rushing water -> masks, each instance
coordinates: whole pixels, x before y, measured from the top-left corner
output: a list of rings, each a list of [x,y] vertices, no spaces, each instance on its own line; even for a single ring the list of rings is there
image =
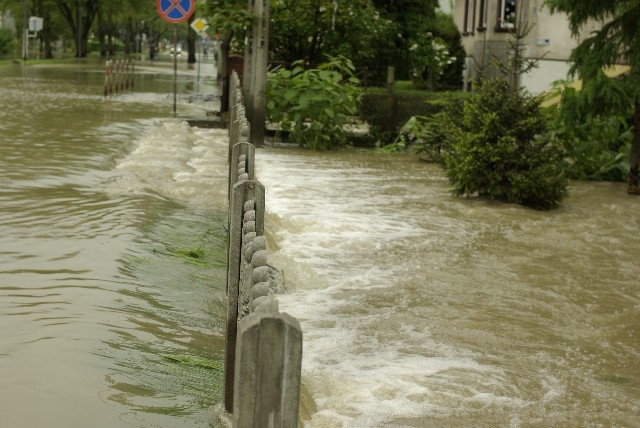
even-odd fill
[[[257,150],[257,174],[266,187],[270,261],[281,270],[286,291],[280,296],[281,309],[300,319],[304,335],[303,382],[318,407],[307,427],[640,427],[640,335],[639,199],[626,195],[623,184],[573,182],[568,200],[557,211],[543,212],[482,200],[453,197],[439,168],[404,156],[379,155],[362,151],[311,153],[297,149],[269,148]],[[223,354],[227,145],[225,132],[192,128],[180,123],[180,117],[202,116],[208,107],[194,95],[180,97],[179,118],[172,118],[170,67],[139,66],[135,93],[103,100],[99,66],[57,66],[0,69],[0,379],[0,427],[198,427],[228,425],[228,419],[221,410],[221,362]],[[216,88],[194,84],[195,74],[181,69],[180,91],[214,93]]]
[[[226,177],[219,167],[224,145],[215,148],[216,133],[189,128],[172,115],[172,68],[149,65],[137,67],[136,92],[103,99],[101,65],[11,66],[0,71],[0,359],[0,427],[27,427],[208,426],[220,397],[220,365],[223,346],[223,314],[226,206],[220,184]],[[214,105],[197,102],[195,73],[181,69],[179,110],[180,116],[201,116]],[[201,82],[201,92],[212,94],[216,89]],[[225,140],[220,130],[218,140]]]
[[[266,150],[259,153],[258,173],[267,190],[268,229],[273,230],[277,262],[283,266],[289,289],[283,300],[282,309],[301,319],[305,335],[303,368],[319,410],[309,425],[313,427],[340,426],[448,427],[593,426],[640,427],[640,268],[638,264],[640,215],[638,198],[627,196],[623,184],[595,183],[571,183],[570,197],[559,211],[539,212],[516,206],[451,196],[448,185],[438,166],[421,164],[409,158],[374,156],[368,153],[320,154]]]

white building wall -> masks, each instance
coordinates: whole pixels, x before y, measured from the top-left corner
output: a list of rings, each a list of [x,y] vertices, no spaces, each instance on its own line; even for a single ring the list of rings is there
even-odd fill
[[[521,86],[534,95],[538,95],[551,89],[555,81],[567,79],[569,70],[571,65],[568,61],[556,60],[538,60],[538,68],[529,73],[525,74],[521,76]]]
[[[544,0],[517,0],[524,7],[523,16],[525,21],[534,26],[526,40],[525,57],[539,60],[539,68],[532,70],[529,74],[522,76],[521,82],[524,88],[533,94],[537,94],[550,89],[552,82],[559,80],[566,79],[570,65],[568,61],[572,51],[578,44],[580,39],[572,37],[567,16],[560,13],[552,14],[548,7],[544,6]],[[497,56],[504,56],[505,49],[509,49],[508,41],[512,36],[507,32],[498,30],[498,9],[501,0],[485,0],[487,13],[487,25],[485,30],[478,30],[478,24],[481,14],[482,0],[456,0],[453,13],[455,22],[462,34],[463,45],[469,58],[468,63],[481,63],[483,59],[475,57],[481,55],[486,57],[488,49],[498,49]],[[474,20],[472,32],[465,31],[465,14]],[[591,33],[598,26],[594,24],[581,31],[583,36]],[[471,5],[470,10],[465,10],[467,4]],[[472,70],[467,70],[467,74],[472,74]]]

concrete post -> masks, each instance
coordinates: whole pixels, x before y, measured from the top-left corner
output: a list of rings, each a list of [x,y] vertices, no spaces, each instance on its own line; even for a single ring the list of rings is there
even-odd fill
[[[239,142],[240,132],[241,125],[246,122],[244,106],[240,103],[237,103],[235,108],[234,121],[229,123],[230,130],[230,135],[228,153],[228,158],[230,164],[231,160],[233,146]]]
[[[239,324],[235,377],[237,387],[234,398],[233,426],[237,428],[254,427],[275,427],[288,428],[297,426],[301,376],[302,344],[302,333],[298,320],[285,313],[261,313],[255,312],[242,319]]]
[[[242,245],[242,228],[244,220],[245,204],[252,200],[256,211],[255,230],[256,235],[264,235],[264,216],[265,200],[264,187],[261,183],[254,181],[242,181],[233,185],[231,200],[229,204],[229,228],[227,286],[227,325],[225,355],[225,409],[230,413],[233,408],[233,388],[235,361],[235,354],[237,330],[239,298],[240,268]]]
[[[229,86],[228,103],[229,107],[228,112],[228,132],[231,141],[232,124],[235,119],[235,93],[236,87],[235,82],[233,76],[233,72],[229,82]]]
[[[255,145],[247,141],[254,136],[245,115],[243,98],[236,73],[232,85],[233,100],[231,104],[229,160],[229,208],[227,294],[228,299],[224,381],[226,411],[233,413],[233,427],[274,427],[288,428],[297,426],[301,384],[302,334],[298,321],[287,314],[280,313],[275,295],[279,291],[273,268],[267,264],[267,243],[264,234],[265,194],[264,186],[255,180]],[[264,129],[264,118],[257,123]],[[248,0],[262,4],[266,0]],[[250,99],[255,100],[255,94]]]
[[[239,142],[233,146],[231,160],[229,168],[229,189],[228,193],[230,201],[232,194],[232,189],[233,185],[240,181],[239,177],[243,174],[247,174],[244,180],[255,180],[255,147],[249,143],[243,142]]]

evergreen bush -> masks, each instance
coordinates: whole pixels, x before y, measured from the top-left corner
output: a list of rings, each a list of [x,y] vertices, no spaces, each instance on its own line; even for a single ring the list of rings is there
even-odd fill
[[[524,205],[538,209],[556,208],[565,196],[568,181],[565,174],[564,152],[559,142],[547,132],[546,120],[540,108],[540,100],[521,91],[511,91],[508,82],[496,79],[484,80],[479,91],[465,103],[459,117],[445,122],[449,131],[448,152],[443,154],[446,173],[458,195],[478,195]]]

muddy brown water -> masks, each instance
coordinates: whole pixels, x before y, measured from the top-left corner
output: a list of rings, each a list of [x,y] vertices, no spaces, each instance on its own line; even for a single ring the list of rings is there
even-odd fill
[[[571,182],[569,198],[558,211],[544,212],[482,200],[453,197],[440,168],[410,158],[357,151],[314,153],[288,148],[266,148],[257,150],[257,174],[266,187],[271,263],[281,270],[286,292],[280,296],[281,309],[300,319],[304,334],[303,380],[317,407],[308,427],[545,427],[549,426],[640,427],[640,233],[640,200],[626,195],[624,184]],[[195,72],[181,68],[178,118],[171,116],[171,66],[141,64],[135,93],[103,99],[101,65],[59,65],[0,68],[0,427],[196,427],[229,425],[221,406],[221,362],[224,345],[224,305],[226,193],[226,134],[222,131],[190,128],[180,121],[212,108],[197,95],[217,93],[214,83],[194,84]]]

